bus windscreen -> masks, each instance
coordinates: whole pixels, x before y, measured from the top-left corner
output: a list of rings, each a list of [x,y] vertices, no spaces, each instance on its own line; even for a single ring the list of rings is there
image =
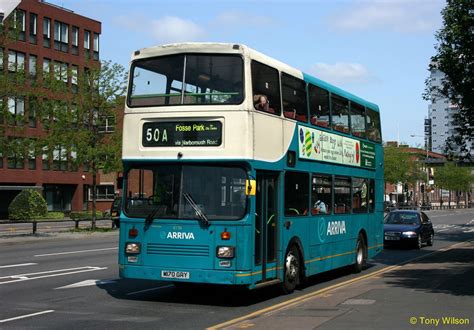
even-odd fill
[[[240,56],[232,55],[209,55],[205,54],[187,55],[180,54],[167,56],[150,58],[136,61],[132,67],[131,84],[129,90],[128,105],[132,107],[137,106],[193,105],[214,104],[240,104],[243,100],[243,61]]]

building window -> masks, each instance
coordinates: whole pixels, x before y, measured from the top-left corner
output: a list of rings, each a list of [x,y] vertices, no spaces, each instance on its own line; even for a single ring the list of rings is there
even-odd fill
[[[310,84],[308,90],[309,88],[310,113],[310,118],[311,124],[319,126],[328,128],[330,124],[330,114],[329,95],[328,91]]]
[[[43,76],[48,75],[51,73],[50,67],[51,63],[51,60],[47,58],[43,58]]]
[[[51,19],[46,17],[44,17],[43,20],[43,46],[49,48],[51,47]]]
[[[93,35],[93,47],[94,55],[93,55],[95,60],[98,60],[99,58],[99,34],[95,33]]]
[[[110,116],[102,118],[100,121],[98,128],[99,133],[110,133],[114,132],[115,128],[115,116]]]
[[[24,119],[24,99],[22,98],[8,98],[8,106],[9,118],[8,123],[11,125],[23,125]]]
[[[36,77],[37,69],[37,56],[33,55],[30,54],[29,57],[28,71],[30,75],[30,77],[34,78]]]
[[[91,32],[86,30],[84,32],[84,46],[86,57],[88,57],[90,52],[90,38]]]
[[[54,48],[63,52],[68,52],[68,47],[69,37],[68,33],[69,29],[69,25],[61,22],[55,21],[54,26]]]
[[[285,177],[285,190],[284,192],[285,196],[284,198],[285,202],[284,206],[285,208],[285,216],[300,216],[307,215],[309,198],[309,177],[308,173],[298,172],[286,172]]]
[[[57,146],[53,151],[53,170],[56,171],[67,171],[67,152],[66,148],[61,146]]]
[[[72,54],[77,55],[78,55],[79,34],[79,28],[75,26],[72,26],[72,41],[71,39],[72,47]]]
[[[113,200],[115,196],[115,189],[113,184],[103,184],[96,186],[96,199],[99,200]],[[92,193],[92,187],[89,187],[89,201],[92,201],[93,198]]]
[[[25,150],[23,146],[23,142],[21,138],[17,138],[14,140],[10,142],[12,142],[7,154],[7,160],[8,164],[7,165],[8,169],[23,169],[24,167],[24,152]]]
[[[19,71],[23,71],[25,67],[24,62],[25,64],[25,54],[23,53],[13,51],[9,51],[8,58],[8,70],[11,72]]]
[[[14,12],[14,21],[13,25],[14,29],[16,29],[15,33],[17,33],[18,40],[25,41],[26,37],[25,31],[26,25],[25,19],[26,13],[22,10],[16,9]]]
[[[28,150],[28,169],[31,170],[35,170],[36,168],[36,153],[34,147],[35,146],[30,146],[30,147]]]
[[[36,14],[30,13],[29,32],[29,39],[30,43],[36,44],[37,42],[37,16]]]
[[[36,114],[38,106],[38,102],[37,99],[32,97],[32,98],[29,99],[28,110],[28,116],[29,126],[30,128],[34,128],[37,126],[36,121]]]
[[[66,83],[68,82],[68,65],[67,63],[57,62],[55,60],[54,65],[54,75],[55,79],[60,80],[61,80]]]
[[[49,152],[47,147],[45,147],[43,148],[42,159],[42,169],[45,170],[50,170],[50,166],[49,161],[50,157]]]

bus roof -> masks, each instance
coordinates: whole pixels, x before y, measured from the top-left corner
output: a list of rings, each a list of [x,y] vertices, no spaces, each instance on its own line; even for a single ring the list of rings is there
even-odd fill
[[[242,44],[207,42],[188,42],[184,43],[179,43],[167,44],[144,48],[137,51],[132,55],[132,60],[154,56],[171,54],[179,52],[200,53],[211,53],[216,52],[241,54],[248,55],[252,58],[265,63],[274,67],[280,71],[296,76],[310,83],[343,97],[367,107],[378,112],[379,110],[378,106],[355,95],[345,91],[335,86],[282,62]]]

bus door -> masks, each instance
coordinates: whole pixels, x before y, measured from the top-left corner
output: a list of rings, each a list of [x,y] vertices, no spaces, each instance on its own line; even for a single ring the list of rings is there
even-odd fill
[[[255,268],[257,271],[261,267],[261,283],[277,277],[276,265],[277,251],[277,241],[278,215],[277,211],[278,191],[278,173],[273,172],[257,171],[257,178],[256,204],[255,225]]]

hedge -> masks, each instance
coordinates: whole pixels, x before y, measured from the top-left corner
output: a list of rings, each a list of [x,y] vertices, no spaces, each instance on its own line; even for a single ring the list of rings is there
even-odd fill
[[[47,204],[45,200],[41,194],[37,191],[32,189],[27,189],[21,191],[13,200],[10,204],[8,208],[9,215],[9,219],[14,220],[30,220],[35,219],[38,217],[43,217],[47,215]]]

